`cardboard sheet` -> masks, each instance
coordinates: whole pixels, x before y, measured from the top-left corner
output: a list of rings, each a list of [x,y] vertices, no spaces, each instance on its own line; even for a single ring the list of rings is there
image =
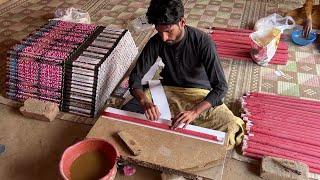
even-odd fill
[[[139,165],[163,171],[182,175],[186,177],[194,179],[198,177],[202,177],[206,179],[221,179],[226,155],[226,143],[222,145],[207,142],[171,133],[127,123],[111,118],[100,117],[95,124],[87,136],[87,138],[101,138],[114,144],[118,150],[123,160]],[[131,155],[129,150],[117,135],[117,132],[124,130],[134,137],[142,147],[142,151],[140,155],[136,156]]]

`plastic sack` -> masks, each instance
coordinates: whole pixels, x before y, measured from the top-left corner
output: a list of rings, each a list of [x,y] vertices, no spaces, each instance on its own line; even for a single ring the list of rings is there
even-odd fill
[[[291,16],[282,17],[281,15],[275,13],[260,19],[255,23],[254,30],[257,31],[268,29],[276,28],[282,31],[282,32],[287,29],[291,29],[291,28],[295,27],[295,22]]]
[[[131,26],[132,27],[134,32],[139,32],[146,31],[153,28],[155,26],[153,25],[148,23],[147,17],[144,15],[139,17],[138,17],[130,22],[129,21],[129,26]]]
[[[85,12],[81,10],[77,9],[73,7],[69,7],[71,8],[63,9],[57,9],[55,12],[55,16],[54,20],[60,20],[70,22],[81,23],[90,24],[91,22],[90,16],[88,12]]]
[[[272,14],[272,15],[259,19],[256,23],[254,28],[256,31],[250,34],[251,44],[251,51],[250,53],[252,58],[256,63],[260,65],[265,66],[269,63],[275,54],[280,40],[281,35],[284,30],[293,28],[295,25],[293,18],[289,16],[283,17],[277,14]]]

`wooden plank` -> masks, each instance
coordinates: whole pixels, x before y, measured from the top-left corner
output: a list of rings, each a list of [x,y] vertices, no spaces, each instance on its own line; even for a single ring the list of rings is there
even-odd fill
[[[130,135],[131,134],[125,131],[121,131],[119,132],[118,133],[119,136],[127,146],[129,149],[133,154],[133,155],[137,156],[137,155],[141,154],[141,147],[139,143]]]
[[[124,122],[108,117],[100,117],[87,136],[87,138],[101,138],[109,142],[113,143],[120,153],[122,160],[146,167],[177,174],[185,176],[185,177],[194,179],[198,177],[202,177],[205,179],[221,179],[226,155],[226,143],[223,145],[212,143],[184,136],[137,125]],[[141,154],[137,156],[133,156],[117,134],[120,131],[125,131],[131,135],[141,146]]]

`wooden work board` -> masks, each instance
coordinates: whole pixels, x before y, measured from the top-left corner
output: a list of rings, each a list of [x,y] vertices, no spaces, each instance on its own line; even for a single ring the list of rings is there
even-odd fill
[[[217,180],[221,179],[223,171],[226,155],[226,143],[223,145],[216,144],[180,135],[162,131],[125,122],[119,121],[110,117],[100,117],[88,134],[86,138],[101,138],[115,145],[120,154],[120,159],[130,163],[170,173],[181,175],[187,178],[197,179],[199,177],[206,179],[212,179]],[[117,134],[120,131],[125,131],[131,135],[140,145],[142,150],[140,155],[136,156],[132,155],[127,147]]]

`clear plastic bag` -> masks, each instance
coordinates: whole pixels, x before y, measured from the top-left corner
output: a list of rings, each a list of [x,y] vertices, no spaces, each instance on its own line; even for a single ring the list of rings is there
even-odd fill
[[[285,29],[290,29],[295,27],[295,22],[292,17],[288,16],[284,17],[274,13],[274,14],[268,16],[260,19],[257,21],[254,28],[256,31],[250,34],[251,44],[251,56],[254,61],[259,65],[266,66],[271,60],[275,54],[280,40],[281,35]]]
[[[148,23],[147,17],[144,15],[139,17],[138,17],[130,22],[129,21],[129,25],[133,30],[135,32],[139,32],[146,31],[154,27],[153,25]]]
[[[275,13],[266,17],[259,19],[255,24],[254,30],[257,31],[263,30],[276,28],[282,31],[282,32],[287,29],[293,29],[291,28],[295,27],[295,22],[291,16],[282,17],[281,15]]]
[[[90,24],[91,23],[91,19],[89,13],[75,8],[73,7],[69,7],[71,8],[63,9],[57,9],[55,12],[55,16],[54,20],[59,20],[71,22],[80,23]]]

